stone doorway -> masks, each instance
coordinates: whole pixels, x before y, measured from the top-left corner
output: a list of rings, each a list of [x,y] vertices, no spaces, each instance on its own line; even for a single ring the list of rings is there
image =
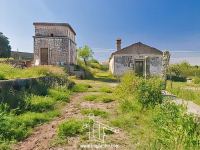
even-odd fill
[[[40,59],[41,63],[39,64],[44,65],[48,65],[48,48],[41,48],[40,51]]]

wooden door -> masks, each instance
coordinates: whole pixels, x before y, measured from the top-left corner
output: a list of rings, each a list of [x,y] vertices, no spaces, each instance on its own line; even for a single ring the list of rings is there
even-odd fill
[[[48,48],[41,48],[40,51],[40,57],[41,65],[48,65]]]
[[[135,61],[135,73],[138,75],[143,76],[144,65],[144,61]]]

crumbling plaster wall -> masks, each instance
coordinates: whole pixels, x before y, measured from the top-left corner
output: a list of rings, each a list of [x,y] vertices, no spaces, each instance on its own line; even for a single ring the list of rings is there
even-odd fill
[[[150,75],[161,75],[162,65],[162,55],[148,54],[140,54],[136,55],[128,54],[125,54],[121,55],[117,55],[113,56],[113,59],[116,61],[111,62],[110,60],[110,66],[112,66],[112,62],[114,67],[113,72],[114,75],[119,76],[130,70],[134,70],[134,64],[135,60],[144,60],[145,56],[148,56],[149,62],[148,60],[150,67]]]

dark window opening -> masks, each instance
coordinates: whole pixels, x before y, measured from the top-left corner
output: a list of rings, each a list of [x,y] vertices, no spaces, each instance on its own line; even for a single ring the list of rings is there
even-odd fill
[[[52,37],[55,35],[51,34],[51,38]]]

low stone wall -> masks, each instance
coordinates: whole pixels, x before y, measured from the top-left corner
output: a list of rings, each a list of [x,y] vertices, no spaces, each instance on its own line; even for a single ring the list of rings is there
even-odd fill
[[[0,80],[0,90],[3,89],[8,89],[8,90],[12,88],[12,89],[17,90],[30,88],[33,85],[39,82],[43,82],[42,83],[47,85],[50,86],[59,85],[63,85],[67,84],[68,87],[70,85],[69,81],[66,80],[68,79],[63,79],[52,77],[38,77],[36,78],[24,78],[20,79],[4,80]]]
[[[49,87],[57,86],[61,86],[64,85],[68,87],[69,88],[73,86],[75,84],[66,78],[58,77],[54,77],[48,76],[48,77],[28,78],[23,79],[5,80],[0,80],[0,103],[7,104],[11,109],[20,108],[25,108],[26,106],[26,102],[24,101],[26,96],[26,94],[31,94],[36,95],[43,96],[47,95]]]

